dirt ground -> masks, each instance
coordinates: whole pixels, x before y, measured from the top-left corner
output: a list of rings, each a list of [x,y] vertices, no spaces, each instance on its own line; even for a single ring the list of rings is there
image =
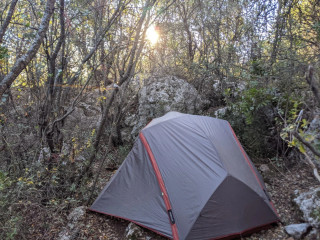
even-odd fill
[[[272,240],[288,239],[289,237],[284,230],[284,226],[290,224],[303,222],[299,211],[292,201],[295,195],[295,191],[303,192],[308,191],[311,187],[320,186],[313,176],[309,166],[302,162],[292,167],[292,168],[281,171],[277,168],[275,164],[268,164],[270,170],[263,174],[265,182],[282,222],[270,229],[260,231],[249,236],[243,237],[240,239],[251,240],[255,240],[259,239]],[[129,222],[104,215],[87,211],[83,225],[78,235],[78,239],[96,239],[119,240],[124,239],[125,230]],[[144,236],[139,239],[165,239],[148,230],[145,230]]]

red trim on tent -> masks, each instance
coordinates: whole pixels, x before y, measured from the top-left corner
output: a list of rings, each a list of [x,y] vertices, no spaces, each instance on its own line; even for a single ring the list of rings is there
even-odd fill
[[[89,208],[88,210],[99,213],[104,214],[118,218],[126,220],[134,223],[140,226],[156,233],[164,237],[171,239],[171,238],[157,231],[142,224],[130,219],[123,217],[122,217],[108,213],[96,210]]]
[[[244,150],[235,133],[229,122],[228,121],[229,126],[236,141],[245,159],[258,182],[260,186],[262,189],[263,191],[264,189],[264,188],[262,184],[253,167],[250,160],[249,160],[247,155]],[[274,205],[272,201],[270,199],[270,203],[274,211],[279,218],[279,216],[277,210],[276,210]]]
[[[169,197],[167,193],[165,185],[163,180],[158,166],[155,158],[147,141],[141,131],[139,135],[139,136],[147,152],[155,172],[160,188],[162,192],[163,197],[167,211],[172,210],[171,203],[170,205]],[[169,215],[169,219],[171,226],[173,237],[174,240],[179,240],[177,228],[176,223],[172,224],[170,217]]]

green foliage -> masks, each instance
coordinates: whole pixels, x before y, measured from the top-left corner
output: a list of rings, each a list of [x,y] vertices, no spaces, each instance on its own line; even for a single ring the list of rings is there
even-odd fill
[[[251,82],[247,88],[247,89],[242,92],[234,100],[230,95],[230,91],[228,88],[225,92],[225,99],[229,110],[224,118],[226,118],[230,123],[239,137],[241,141],[250,154],[254,154],[255,156],[270,155],[265,145],[264,137],[261,136],[269,135],[269,129],[272,125],[265,116],[265,111],[273,111],[274,105],[274,93],[272,89],[266,89],[258,86],[255,82]]]
[[[3,60],[9,57],[8,53],[8,49],[6,47],[2,46],[0,46],[0,63],[2,63],[2,59]]]
[[[316,139],[316,135],[317,133],[311,131],[307,131],[309,124],[309,123],[306,118],[302,118],[302,113],[303,112],[298,109],[303,107],[301,105],[299,102],[294,102],[292,107],[288,113],[289,115],[283,128],[280,134],[281,138],[285,141],[286,141],[289,147],[296,147],[302,154],[306,154],[306,149],[305,145],[292,135],[293,132],[297,132],[303,139],[310,143],[314,142],[318,143],[318,139]]]
[[[8,208],[12,203],[10,200],[9,193],[8,193],[14,181],[10,178],[8,173],[1,171],[0,172],[0,212],[2,213],[0,217],[0,222],[3,222],[4,224],[1,229],[0,227],[0,238],[2,237],[3,239],[8,240],[15,239],[18,229],[18,223],[20,222],[21,218],[20,216],[11,216],[8,212]]]
[[[320,208],[317,208],[312,211],[314,212],[311,212],[310,216],[315,219],[320,220]]]
[[[235,130],[241,141],[250,155],[258,157],[268,157],[272,159],[276,159],[277,165],[281,159],[283,159],[277,155],[286,149],[280,149],[280,145],[279,142],[281,142],[280,134],[284,124],[282,119],[293,118],[293,115],[297,115],[297,101],[292,98],[294,97],[279,93],[276,88],[260,86],[257,81],[251,81],[244,91],[237,93],[237,97],[232,97],[228,88],[225,92],[225,98],[228,108],[228,110],[224,118],[227,119]]]
[[[11,186],[12,182],[10,180],[10,178],[9,178],[7,173],[0,171],[0,191],[2,191],[6,189]]]
[[[5,240],[11,240],[16,239],[17,233],[18,235],[19,224],[22,218],[23,217],[17,216],[13,216],[6,222],[5,227],[6,231]]]

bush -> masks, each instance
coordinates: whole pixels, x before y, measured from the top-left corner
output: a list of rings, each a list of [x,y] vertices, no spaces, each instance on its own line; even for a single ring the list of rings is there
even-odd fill
[[[236,98],[230,96],[228,91],[225,92],[225,98],[228,108],[224,118],[229,121],[245,148],[249,155],[260,158],[271,158],[278,157],[279,154],[282,155],[286,152],[287,146],[280,137],[280,134],[283,127],[283,119],[290,115],[288,113],[294,106],[297,101],[290,96],[279,93],[276,88],[259,86],[257,82],[253,81],[248,84],[246,89],[238,94]]]

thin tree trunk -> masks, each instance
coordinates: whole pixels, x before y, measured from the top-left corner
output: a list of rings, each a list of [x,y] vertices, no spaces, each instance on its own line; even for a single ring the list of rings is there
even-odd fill
[[[155,4],[156,0],[148,1],[145,6],[144,10],[140,19],[139,20],[134,41],[133,46],[130,53],[130,57],[127,69],[117,84],[120,86],[128,80],[133,74],[138,60],[143,48],[147,28],[145,28],[143,32],[142,37],[140,36],[142,27],[147,14],[148,9],[152,7]],[[86,174],[90,169],[96,157],[97,152],[98,152],[103,131],[107,121],[107,117],[110,109],[117,93],[119,88],[115,88],[112,93],[108,100],[107,104],[102,114],[101,120],[96,133],[96,136],[93,147],[93,151],[88,161],[89,161],[88,165],[83,169],[76,182],[77,185],[79,185]],[[141,44],[139,45],[140,39],[141,37]]]
[[[18,0],[13,0],[11,3],[9,10],[9,11],[5,20],[3,24],[0,29],[0,44],[2,43],[3,39],[4,36],[11,19],[13,15],[15,9],[16,3],[17,5]]]
[[[35,39],[32,45],[26,54],[25,54],[16,61],[9,74],[7,74],[1,82],[0,85],[0,97],[2,96],[7,89],[11,86],[14,81],[25,68],[34,57],[38,51],[42,41],[48,28],[50,19],[54,11],[54,6],[55,0],[47,0],[46,8],[45,9],[45,13],[43,17],[38,31]]]

